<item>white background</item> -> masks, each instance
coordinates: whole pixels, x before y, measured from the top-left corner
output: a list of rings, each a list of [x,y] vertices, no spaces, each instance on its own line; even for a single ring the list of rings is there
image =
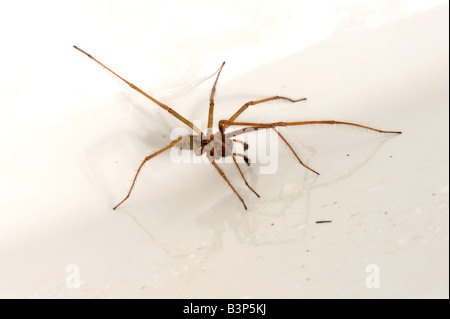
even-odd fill
[[[448,5],[446,1],[345,1],[27,1],[1,2],[0,11],[0,298],[62,297],[229,298],[389,298],[448,297],[448,127]],[[249,182],[262,196],[258,200],[245,186],[233,166],[221,165],[250,208],[246,210],[210,164],[172,164],[168,152],[147,163],[129,200],[115,212],[110,209],[126,195],[136,168],[145,156],[168,144],[171,131],[181,123],[72,48],[74,44],[95,56],[112,69],[191,120],[206,121],[209,93],[214,79],[209,77],[227,60],[217,87],[215,120],[227,118],[245,102],[274,95],[309,98],[303,103],[272,102],[251,108],[241,118],[253,122],[336,120],[354,122],[387,130],[402,130],[403,135],[387,136],[350,127],[315,126],[293,127],[281,130],[304,161],[322,174],[318,177],[301,167],[285,145],[279,142],[278,172],[272,175],[259,175],[260,162],[243,168]],[[380,288],[368,288],[366,266],[373,264],[379,266]],[[79,266],[81,288],[67,288],[68,268],[72,264]],[[331,220],[326,224],[316,224],[321,220]]]

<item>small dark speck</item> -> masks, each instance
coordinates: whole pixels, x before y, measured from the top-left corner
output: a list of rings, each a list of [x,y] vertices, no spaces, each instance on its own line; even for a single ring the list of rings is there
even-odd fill
[[[350,156],[350,154],[345,155],[348,156]]]
[[[274,226],[276,224],[272,223],[271,222],[271,226]]]
[[[316,221],[316,224],[329,223],[333,222],[330,220],[322,220],[320,221]]]
[[[392,156],[391,154],[390,158],[394,157]]]
[[[306,281],[310,281],[310,280],[309,276],[307,279],[306,277]]]
[[[435,196],[435,193],[433,193],[432,196]]]
[[[307,248],[306,252],[310,252],[309,248],[308,250]]]

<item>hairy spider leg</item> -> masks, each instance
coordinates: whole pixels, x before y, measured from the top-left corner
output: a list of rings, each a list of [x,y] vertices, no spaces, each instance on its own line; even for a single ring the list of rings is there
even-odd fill
[[[244,201],[237,191],[235,189],[227,178],[224,173],[218,166],[214,160],[211,161],[212,164],[216,169],[222,177],[228,184],[232,189],[233,191],[237,196],[240,200],[244,206],[244,207],[247,211],[247,207]]]
[[[264,99],[246,102],[239,110],[230,117],[229,121],[232,122],[251,105],[255,105],[275,100],[279,100],[280,99],[289,101],[293,103],[299,102],[302,101],[307,100],[307,98],[296,99],[292,99],[287,97],[279,96],[274,96],[272,97],[266,98]],[[223,132],[227,129],[219,124],[219,129],[223,136],[227,137],[231,136]],[[279,132],[277,131],[278,135],[280,135],[280,136],[293,152],[295,156],[299,159],[297,155],[290,146],[285,139],[281,136]],[[245,148],[243,149],[248,148],[248,144],[242,142],[235,139],[233,139],[233,141],[243,143],[244,147]],[[300,161],[302,165],[306,166],[305,165]]]
[[[243,145],[243,150],[244,152],[248,150],[249,146],[248,143],[245,142],[240,140],[235,139],[231,139],[233,142],[238,143]],[[235,156],[239,156],[243,158],[247,165],[250,166],[250,162],[248,157],[244,154],[242,154],[234,153]]]
[[[341,125],[346,125],[358,127],[378,132],[383,133],[387,133],[400,134],[403,132],[397,131],[385,131],[366,126],[354,123],[348,122],[344,122],[331,120],[321,121],[312,121],[290,122],[285,122],[263,123],[239,122],[232,122],[225,120],[220,120],[219,126],[225,127],[232,126],[242,126],[257,127],[258,129],[263,128],[271,128],[279,126],[290,126],[309,125],[318,124]],[[230,136],[237,136],[235,134]]]
[[[276,127],[270,127],[266,126],[262,127],[252,126],[253,127],[249,127],[233,131],[225,134],[226,138],[228,138],[252,132],[261,129],[268,129],[270,128],[274,130],[284,142],[292,152],[297,159],[300,163],[302,165],[309,170],[313,172],[318,175],[320,175],[318,172],[312,169],[301,161],[299,157],[291,146],[279,131],[274,128]]]
[[[318,172],[312,169],[301,161],[299,157],[291,146],[287,141],[275,127],[272,127],[272,128],[279,136],[282,139],[292,152],[296,158],[297,158],[301,165],[305,166],[304,167],[318,175],[320,175]]]
[[[208,117],[207,136],[209,137],[212,133],[213,122],[214,102],[214,97],[218,80],[221,72],[225,64],[225,60],[221,66],[219,70],[215,81],[212,88],[210,96],[210,104]],[[229,181],[222,170],[218,166],[213,160],[212,162],[213,166],[214,166],[236,194],[243,204],[245,209],[247,210],[246,204]],[[233,160],[240,174],[248,188],[258,197],[261,197],[253,189],[248,183],[243,174],[235,158],[235,154],[231,154]],[[225,141],[222,134],[222,141],[221,139],[222,149],[222,154],[226,154],[225,148],[227,148]],[[248,158],[244,155],[242,155],[248,166],[249,164]],[[203,152],[203,146],[202,149]],[[240,155],[242,154],[237,154]]]
[[[129,82],[107,67],[105,65],[83,50],[74,45],[73,47],[83,53],[96,62],[127,84],[133,89],[137,91],[149,99],[168,112],[176,118],[182,122],[196,132],[197,134],[202,135],[202,131],[196,126],[191,122],[171,108],[155,99],[133,84]]]
[[[245,142],[240,140],[234,139],[232,139],[232,141],[238,143],[242,144],[244,148],[244,152],[248,149],[249,145],[248,147],[248,143]]]
[[[178,139],[170,143],[170,144],[156,152],[146,157],[143,161],[139,167],[133,180],[132,184],[128,193],[124,199],[118,204],[112,209],[114,210],[121,205],[124,201],[128,199],[135,184],[138,175],[141,169],[146,162],[152,158],[169,149],[177,144],[182,141],[182,137],[179,137]]]
[[[225,64],[225,60],[219,69],[217,76],[212,88],[210,95],[210,103],[208,117],[207,133],[208,139],[211,134],[212,136],[213,119],[214,105],[215,105],[214,101],[214,97],[218,80],[222,70]],[[224,150],[228,147],[226,145],[225,140],[222,136],[221,144],[222,142],[222,154],[226,154],[226,150]],[[234,161],[246,184],[248,185],[233,155],[232,155]],[[202,153],[203,151],[203,146],[202,148]],[[250,185],[249,188],[251,189]],[[253,189],[252,190],[254,193]]]
[[[252,127],[248,127],[229,132],[225,134],[225,137],[228,138],[234,137],[239,135],[244,134],[250,133],[256,131],[260,129],[267,129],[270,127],[262,127],[250,126]]]
[[[255,105],[266,102],[274,100],[281,99],[287,100],[293,103],[300,102],[308,99],[304,98],[303,98],[295,100],[293,99],[281,96],[273,96],[275,97],[271,97],[259,100],[254,101],[250,101],[246,103],[234,114],[230,117],[229,121],[232,122],[243,112],[251,105]]]
[[[242,156],[247,164],[247,165],[251,165],[248,163],[250,163],[248,157],[242,154],[238,154],[232,153],[232,148],[231,150],[230,146],[225,143],[225,139],[222,137],[217,137],[217,134],[222,135],[219,131],[214,137],[211,143],[215,143],[216,142],[220,144],[222,149],[222,151],[221,156],[224,157],[228,156],[232,156],[234,163],[236,166],[239,172],[245,183],[249,188],[252,192],[253,192],[259,197],[260,197],[249,185],[244,176],[235,158],[235,156]],[[214,144],[212,148],[206,147],[202,145],[201,149],[201,153],[208,152],[215,152],[217,151],[215,146]],[[239,141],[240,142],[246,144],[245,142]]]
[[[320,174],[303,163],[290,145],[287,141],[275,127],[280,126],[302,125],[323,124],[338,124],[354,126],[382,133],[402,134],[400,131],[385,131],[362,125],[354,123],[347,122],[333,121],[314,121],[292,122],[263,123],[248,123],[238,122],[222,121],[218,126],[225,127],[233,125],[242,126],[251,126],[230,132],[225,135],[228,138],[233,137],[261,129],[266,129],[270,128],[276,131],[280,137],[287,145],[296,157],[300,163],[305,167],[320,176]]]
[[[248,183],[241,170],[235,158],[235,154],[232,155],[233,160],[236,165],[237,169],[238,167],[239,172],[243,179],[247,187],[259,198],[260,196]]]
[[[247,165],[248,166],[250,166],[250,162],[249,158],[245,155],[243,154],[235,153],[233,155],[235,156],[239,156],[243,158]]]
[[[219,70],[215,81],[211,91],[210,98],[210,103],[208,119],[208,127],[207,125],[208,131],[208,135],[213,133],[211,131],[213,125],[213,121],[214,101],[214,97],[216,89],[217,82],[223,67],[225,64],[225,62],[223,62]]]

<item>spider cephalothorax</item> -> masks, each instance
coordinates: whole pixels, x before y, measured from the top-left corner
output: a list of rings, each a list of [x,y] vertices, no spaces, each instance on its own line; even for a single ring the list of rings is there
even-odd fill
[[[195,135],[179,136],[181,139],[180,143],[177,145],[180,149],[185,150],[192,150],[195,156],[201,156],[202,154],[206,154],[206,156],[210,161],[214,160],[218,160],[223,157],[241,156],[248,165],[250,164],[248,157],[244,154],[240,154],[234,153],[234,143],[242,143],[244,152],[248,149],[248,144],[242,141],[237,140],[227,137],[219,131],[214,134],[212,134],[208,137],[207,135]]]
[[[246,155],[234,153],[233,148],[234,143],[242,143],[246,152],[248,145],[244,142],[234,139],[234,137],[257,130],[268,129],[275,131],[296,157],[300,164],[314,173],[319,174],[301,161],[299,157],[291,146],[283,136],[276,128],[278,127],[321,124],[333,125],[336,124],[354,126],[382,133],[400,134],[402,132],[396,131],[384,131],[370,127],[354,123],[330,120],[318,121],[282,122],[268,123],[236,122],[237,117],[246,110],[249,106],[276,100],[286,100],[293,103],[306,100],[306,98],[297,99],[297,100],[281,96],[275,96],[245,103],[242,107],[227,120],[220,120],[218,124],[218,131],[212,134],[213,126],[214,96],[217,82],[225,62],[224,61],[219,70],[210,95],[210,104],[208,116],[208,125],[207,134],[202,133],[200,129],[191,122],[171,108],[160,102],[120,76],[89,54],[75,46],[73,47],[80,51],[95,61],[126,83],[132,88],[145,96],[190,128],[195,134],[180,136],[161,149],[146,157],[140,165],[136,173],[129,191],[125,198],[114,207],[114,210],[124,202],[129,197],[134,186],[138,175],[143,166],[147,161],[165,151],[177,145],[181,149],[193,151],[195,156],[201,156],[205,154],[211,163],[241,201],[245,209],[247,209],[245,202],[216,163],[216,161],[222,157],[231,157],[246,185],[256,196],[260,197],[250,186],[247,182],[236,160],[236,156],[241,156],[249,166],[250,163]],[[225,131],[231,126],[239,126],[243,128],[228,132]]]

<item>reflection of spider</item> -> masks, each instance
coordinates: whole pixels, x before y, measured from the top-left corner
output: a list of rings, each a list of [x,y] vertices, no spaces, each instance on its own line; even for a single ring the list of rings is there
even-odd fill
[[[234,139],[238,135],[261,129],[273,129],[286,144],[295,156],[302,166],[319,175],[318,173],[303,163],[287,141],[275,127],[286,126],[320,124],[337,124],[354,126],[382,133],[392,133],[399,134],[402,132],[390,131],[384,131],[354,123],[335,121],[313,121],[291,122],[261,123],[239,122],[235,122],[236,118],[250,106],[278,99],[296,102],[306,100],[306,98],[296,100],[280,96],[276,96],[254,101],[247,102],[235,113],[231,116],[229,120],[223,120],[219,121],[219,131],[212,135],[213,123],[214,97],[216,85],[220,74],[225,63],[224,61],[219,70],[210,95],[210,102],[207,131],[205,135],[197,126],[166,105],[160,102],[120,76],[100,62],[92,56],[74,45],[74,48],[80,51],[115,75],[126,83],[133,89],[144,95],[193,130],[198,135],[190,135],[180,136],[168,145],[154,153],[146,157],[140,165],[136,173],[129,191],[125,198],[112,209],[115,209],[128,199],[135,184],[138,174],[145,163],[152,158],[169,149],[176,145],[182,149],[192,150],[196,156],[206,155],[213,166],[227,183],[243,204],[245,209],[247,209],[244,201],[219,167],[216,162],[219,158],[231,156],[237,168],[247,187],[257,196],[260,197],[248,184],[236,160],[236,156],[243,157],[244,161],[249,165],[249,159],[243,154],[237,154],[232,152],[234,143],[242,143],[244,147],[245,152],[248,148],[248,144],[244,142]],[[225,130],[230,126],[239,126],[245,127],[225,134]]]

